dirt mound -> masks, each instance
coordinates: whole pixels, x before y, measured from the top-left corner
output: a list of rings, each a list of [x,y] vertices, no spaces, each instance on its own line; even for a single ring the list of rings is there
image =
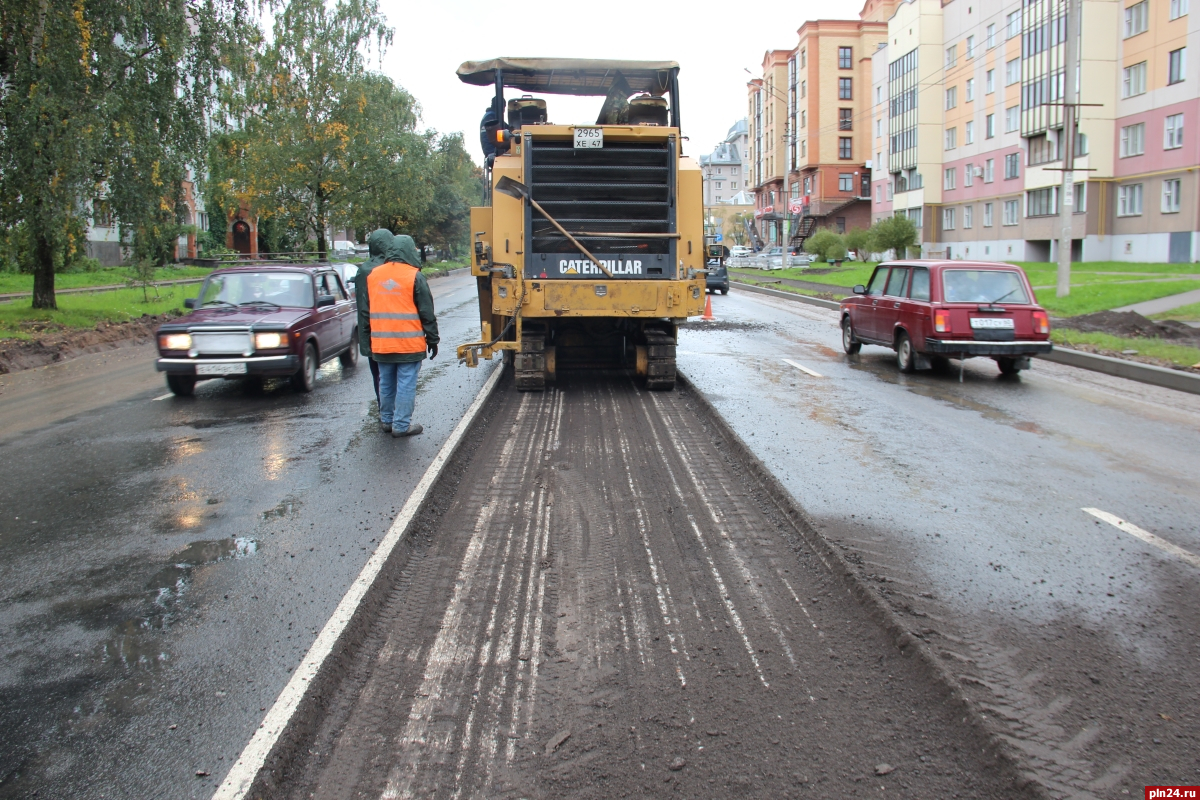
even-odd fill
[[[123,323],[101,323],[91,329],[49,328],[40,324],[30,330],[34,338],[24,340],[12,339],[0,340],[0,374],[15,372],[69,359],[80,355],[149,341],[154,335],[158,326],[174,317],[174,315],[143,315],[143,317]]]
[[[1086,332],[1097,332],[1126,337],[1157,338],[1176,341],[1189,344],[1200,343],[1200,330],[1174,320],[1158,321],[1151,320],[1135,312],[1100,311],[1090,314],[1063,319],[1055,320],[1056,326]]]

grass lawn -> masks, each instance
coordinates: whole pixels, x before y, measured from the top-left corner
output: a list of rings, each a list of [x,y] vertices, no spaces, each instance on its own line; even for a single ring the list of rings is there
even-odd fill
[[[833,299],[839,298],[843,293],[838,291],[830,292],[826,292],[791,286],[784,284],[767,283],[760,280],[755,280],[755,276],[750,276],[746,278],[738,278],[742,282],[775,290],[813,297],[821,297],[829,300],[831,295]]]
[[[1152,315],[1152,319],[1159,320],[1200,321],[1200,303],[1180,307],[1173,310]]]
[[[833,292],[837,293],[840,286],[847,294],[854,285],[861,283],[865,284],[876,266],[875,262],[844,262],[842,267],[836,269],[823,263],[811,267],[769,271],[753,269],[733,268],[729,271],[739,277],[752,280],[763,277],[796,279],[814,283],[829,284]]]
[[[194,295],[194,286],[160,287],[157,300],[151,290],[149,303],[144,301],[142,289],[124,289],[105,292],[62,295],[57,298],[59,307],[56,311],[33,310],[29,298],[0,304],[0,338],[31,339],[31,333],[41,330],[59,328],[91,328],[100,322],[121,322],[140,317],[145,314],[155,315],[182,309],[183,298]]]
[[[55,276],[55,289],[77,288],[123,284],[132,277],[133,273],[130,268],[117,267],[98,270],[93,272],[61,273]],[[9,273],[0,273],[0,294],[33,292],[33,276],[29,274]],[[156,272],[155,280],[162,281],[206,276],[211,270],[203,267],[185,266],[159,268]]]
[[[1128,284],[1098,283],[1072,287],[1071,294],[1065,298],[1056,298],[1054,288],[1036,291],[1038,302],[1055,316],[1068,317],[1110,309],[1180,293],[1200,288],[1200,281],[1171,281],[1163,282]]]
[[[1102,333],[1076,331],[1068,329],[1059,328],[1052,331],[1051,337],[1054,342],[1068,347],[1083,345],[1089,345],[1106,354],[1118,356],[1125,350],[1137,350],[1137,355],[1160,359],[1173,363],[1178,366],[1192,366],[1200,364],[1200,348],[1166,342],[1162,339],[1132,338],[1119,337]]]

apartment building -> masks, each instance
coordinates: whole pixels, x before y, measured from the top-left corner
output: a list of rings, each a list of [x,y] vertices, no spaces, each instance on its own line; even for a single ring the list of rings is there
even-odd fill
[[[843,229],[869,226],[871,217],[869,200],[872,170],[870,126],[870,91],[873,54],[886,43],[887,24],[876,20],[811,20],[800,27],[794,49],[769,51],[764,59],[763,78],[748,83],[750,116],[752,179],[758,225],[766,244],[779,244],[785,239],[785,226],[791,246],[797,247],[815,226]],[[887,1],[872,0],[871,5]]]
[[[1046,261],[1056,259],[1062,208],[1065,82],[1067,78],[1065,1],[1057,0],[1008,0],[993,5],[964,0],[900,0],[875,12],[888,13],[886,45],[872,56],[871,139],[877,165],[871,190],[871,218],[903,213],[920,228],[923,254],[934,257]],[[1197,69],[1187,63],[1188,40],[1196,35],[1185,0],[1082,0],[1077,87],[1076,162],[1071,196],[1073,255],[1078,260],[1190,261],[1196,260],[1200,184],[1195,177],[1200,158],[1194,127],[1200,110]]]
[[[749,140],[747,119],[740,119],[729,130],[724,141],[715,148],[711,154],[700,156],[699,161],[702,173],[704,206],[730,203],[733,198],[740,196],[747,186],[748,163],[747,152],[748,138]]]

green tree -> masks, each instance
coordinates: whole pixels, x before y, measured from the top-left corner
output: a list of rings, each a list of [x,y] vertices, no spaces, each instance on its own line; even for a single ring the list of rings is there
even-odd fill
[[[750,212],[740,212],[730,217],[730,222],[732,226],[732,230],[731,234],[737,245],[744,245],[748,244],[748,235],[746,229],[747,222],[753,220],[753,214]]]
[[[844,259],[846,255],[846,243],[843,236],[828,228],[822,228],[815,232],[805,240],[804,247],[805,251],[816,256],[821,260],[828,262]]]
[[[918,240],[916,227],[911,220],[903,216],[892,216],[880,220],[873,225],[870,231],[873,244],[871,249],[877,252],[893,251],[896,258],[906,257],[908,248],[918,246]]]
[[[869,229],[859,228],[852,228],[843,235],[847,249],[855,251],[859,260],[866,260],[868,255],[872,250],[871,235]]]
[[[441,137],[437,143],[431,165],[430,173],[435,187],[431,204],[411,233],[419,245],[431,245],[458,255],[470,242],[470,206],[482,204],[483,190],[483,173],[472,161],[464,146],[462,134],[457,133]]]
[[[301,231],[301,241],[313,236],[320,259],[327,256],[326,230],[331,222],[352,222],[355,199],[367,198],[373,185],[392,177],[421,142],[415,131],[417,116],[414,102],[387,78],[365,72],[365,57],[372,46],[382,52],[393,36],[375,0],[289,0],[276,15],[270,42],[260,42],[248,59],[246,91],[227,94],[226,107],[235,124],[214,146],[214,173],[229,208],[246,201],[260,216],[279,216]]]
[[[188,162],[196,163],[203,151],[205,120],[215,85],[231,76],[226,57],[237,50],[248,25],[244,0],[175,0],[171,2],[52,0],[0,0],[0,220],[9,228],[25,226],[31,246],[35,308],[56,308],[54,272],[82,253],[81,223],[90,200],[104,193],[122,228],[135,232],[149,224],[156,212],[174,213],[179,183]]]

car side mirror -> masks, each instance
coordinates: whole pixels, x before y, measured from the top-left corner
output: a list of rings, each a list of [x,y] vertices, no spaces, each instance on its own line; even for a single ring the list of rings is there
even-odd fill
[[[859,284],[854,286],[852,290],[854,294],[861,295],[866,293],[866,289],[864,285]]]
[[[336,298],[332,295],[326,294],[317,296],[317,304],[316,302],[317,308],[334,305],[336,302]]]
[[[184,307],[190,309],[195,309],[197,306],[197,302],[198,298],[185,298],[183,302]]]

